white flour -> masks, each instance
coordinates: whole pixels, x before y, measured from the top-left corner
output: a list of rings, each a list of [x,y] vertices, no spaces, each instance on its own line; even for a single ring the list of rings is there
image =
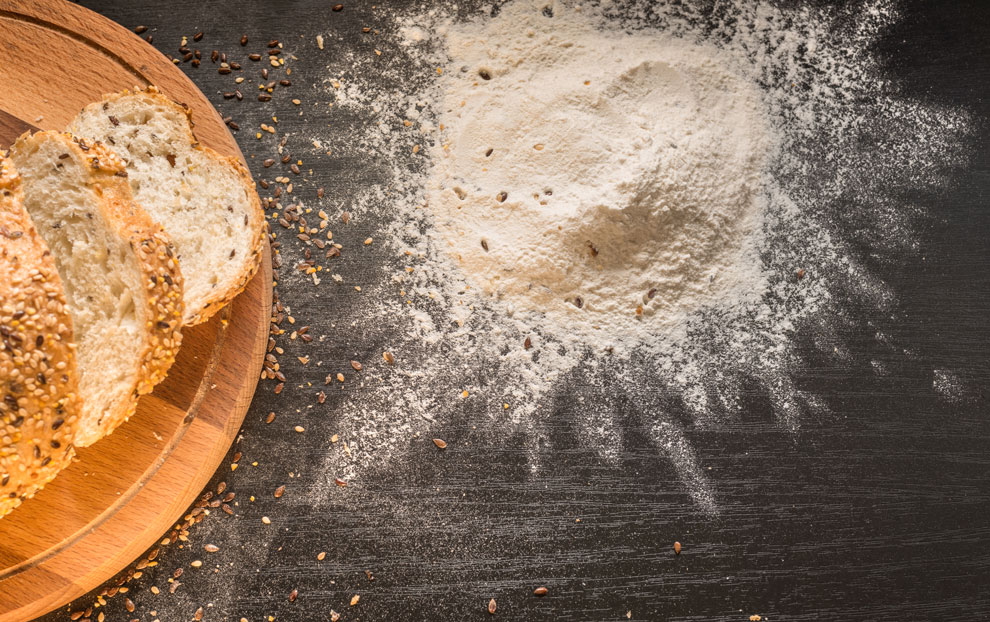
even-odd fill
[[[474,284],[506,306],[545,314],[544,324],[561,329],[554,337],[578,336],[585,345],[601,348],[621,340],[631,345],[655,338],[662,325],[681,325],[687,314],[718,299],[740,300],[765,288],[756,251],[764,207],[763,174],[771,146],[761,93],[754,83],[732,71],[740,63],[717,48],[654,35],[601,32],[581,14],[558,7],[551,20],[536,5],[521,3],[507,6],[496,19],[454,28],[447,34],[448,70],[441,84],[440,120],[446,128],[433,154],[434,168],[428,200],[438,229],[450,246],[446,249]]]
[[[437,436],[464,411],[488,413],[470,422],[492,441],[525,438],[534,470],[552,448],[562,411],[576,434],[606,462],[618,460],[630,425],[640,430],[675,470],[698,506],[716,514],[718,493],[693,449],[689,433],[739,419],[747,391],[763,394],[779,426],[796,431],[807,416],[825,412],[818,400],[794,386],[791,371],[802,363],[800,346],[826,358],[845,354],[834,327],[854,321],[863,308],[895,315],[897,300],[863,263],[862,245],[874,261],[894,262],[913,250],[916,208],[898,197],[940,183],[944,167],[960,156],[966,124],[962,113],[900,98],[867,51],[896,13],[887,1],[868,2],[858,9],[780,9],[747,0],[696,8],[661,3],[604,5],[604,9],[522,0],[466,22],[449,17],[454,8],[431,6],[396,15],[382,57],[336,57],[328,68],[327,89],[336,105],[363,120],[339,152],[392,166],[390,186],[371,190],[350,208],[356,218],[380,219],[397,258],[370,293],[360,321],[396,355],[396,365],[369,368],[352,400],[334,416],[350,451],[333,453],[325,467],[330,491],[333,477],[359,478],[370,468],[385,468],[408,449],[414,435]]]

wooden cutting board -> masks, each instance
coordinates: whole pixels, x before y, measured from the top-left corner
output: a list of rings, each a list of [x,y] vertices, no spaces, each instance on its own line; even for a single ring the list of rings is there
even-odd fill
[[[262,268],[243,294],[209,322],[185,331],[180,353],[165,382],[141,400],[136,415],[107,438],[79,452],[78,460],[36,496],[0,521],[0,622],[23,622],[65,604],[110,579],[162,537],[200,493],[220,463],[238,431],[259,379],[268,333],[272,279],[270,253],[266,247]],[[156,85],[167,95],[192,107],[196,138],[219,152],[243,158],[235,141],[207,99],[179,69],[137,35],[87,10],[60,0],[0,0],[0,48],[4,53],[0,73],[0,148],[8,145],[22,132],[31,128],[62,129],[82,107],[107,93],[135,86]]]

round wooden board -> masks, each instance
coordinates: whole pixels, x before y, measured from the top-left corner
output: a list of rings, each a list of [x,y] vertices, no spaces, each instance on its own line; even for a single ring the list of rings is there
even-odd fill
[[[77,460],[40,493],[0,521],[0,622],[22,622],[57,608],[95,588],[125,568],[170,529],[210,479],[238,431],[258,381],[267,341],[272,279],[270,253],[266,247],[262,268],[243,294],[209,322],[185,331],[180,353],[165,382],[141,400],[136,415],[107,438],[79,452]],[[62,129],[81,108],[111,91],[154,84],[170,97],[191,107],[198,140],[219,152],[243,158],[233,138],[207,99],[176,66],[136,35],[90,11],[61,0],[0,0],[0,44],[5,60],[0,67],[0,146],[6,146],[28,128]]]

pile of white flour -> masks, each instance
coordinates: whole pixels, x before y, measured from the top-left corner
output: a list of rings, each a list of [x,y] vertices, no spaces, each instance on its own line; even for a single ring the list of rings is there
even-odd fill
[[[332,478],[358,479],[393,465],[404,454],[471,412],[471,425],[490,442],[524,442],[534,471],[540,469],[567,412],[567,428],[606,463],[619,460],[632,427],[672,466],[699,507],[717,513],[719,493],[693,449],[689,434],[739,420],[747,395],[759,394],[782,429],[797,430],[808,416],[828,416],[821,401],[794,385],[805,349],[827,359],[846,355],[836,327],[860,321],[864,309],[896,317],[897,300],[866,263],[896,263],[916,248],[915,220],[921,212],[902,197],[937,186],[964,151],[966,114],[902,97],[869,51],[898,13],[890,1],[873,0],[851,8],[782,8],[754,0],[707,3],[603,3],[595,8],[574,3],[518,0],[464,19],[456,6],[429,4],[388,15],[377,55],[335,55],[327,67],[326,92],[335,108],[355,118],[348,140],[332,144],[336,154],[383,170],[392,183],[369,189],[346,207],[357,221],[379,222],[396,258],[367,292],[355,326],[395,355],[395,366],[367,367],[351,400],[331,416],[349,450],[329,456],[323,489],[333,490]]]
[[[519,3],[505,7],[499,17],[450,29],[438,119],[446,126],[433,154],[434,165],[428,202],[447,248],[469,280],[507,307],[542,313],[549,324],[580,335],[590,346],[653,339],[661,324],[682,325],[685,315],[718,299],[734,301],[764,289],[757,250],[765,203],[763,176],[772,145],[761,92],[752,81],[736,72],[739,62],[717,48],[647,33],[604,33],[580,13],[559,6],[550,20],[539,5]]]

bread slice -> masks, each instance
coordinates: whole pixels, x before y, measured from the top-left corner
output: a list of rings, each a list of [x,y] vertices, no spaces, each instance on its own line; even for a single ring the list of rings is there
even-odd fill
[[[75,333],[82,405],[75,445],[86,446],[108,434],[134,412],[138,396],[149,391],[165,376],[179,346],[182,320],[182,279],[168,236],[132,198],[123,161],[100,143],[90,143],[67,134],[48,131],[22,135],[11,148],[10,156],[23,181],[24,206],[52,252],[65,292]]]
[[[0,339],[2,343],[0,350],[0,420],[3,434],[0,438],[0,518],[30,498],[70,462],[73,452],[73,440],[79,409],[77,372],[71,322],[61,282],[49,249],[36,230],[24,209],[20,178],[4,152],[0,151]]]
[[[242,291],[260,264],[266,229],[264,214],[251,176],[237,159],[223,156],[198,144],[193,135],[190,112],[150,87],[146,90],[127,91],[109,96],[83,109],[67,130],[76,135],[105,143],[126,161],[129,178],[135,197],[164,228],[173,240],[185,279],[185,323],[194,325],[207,319]]]

